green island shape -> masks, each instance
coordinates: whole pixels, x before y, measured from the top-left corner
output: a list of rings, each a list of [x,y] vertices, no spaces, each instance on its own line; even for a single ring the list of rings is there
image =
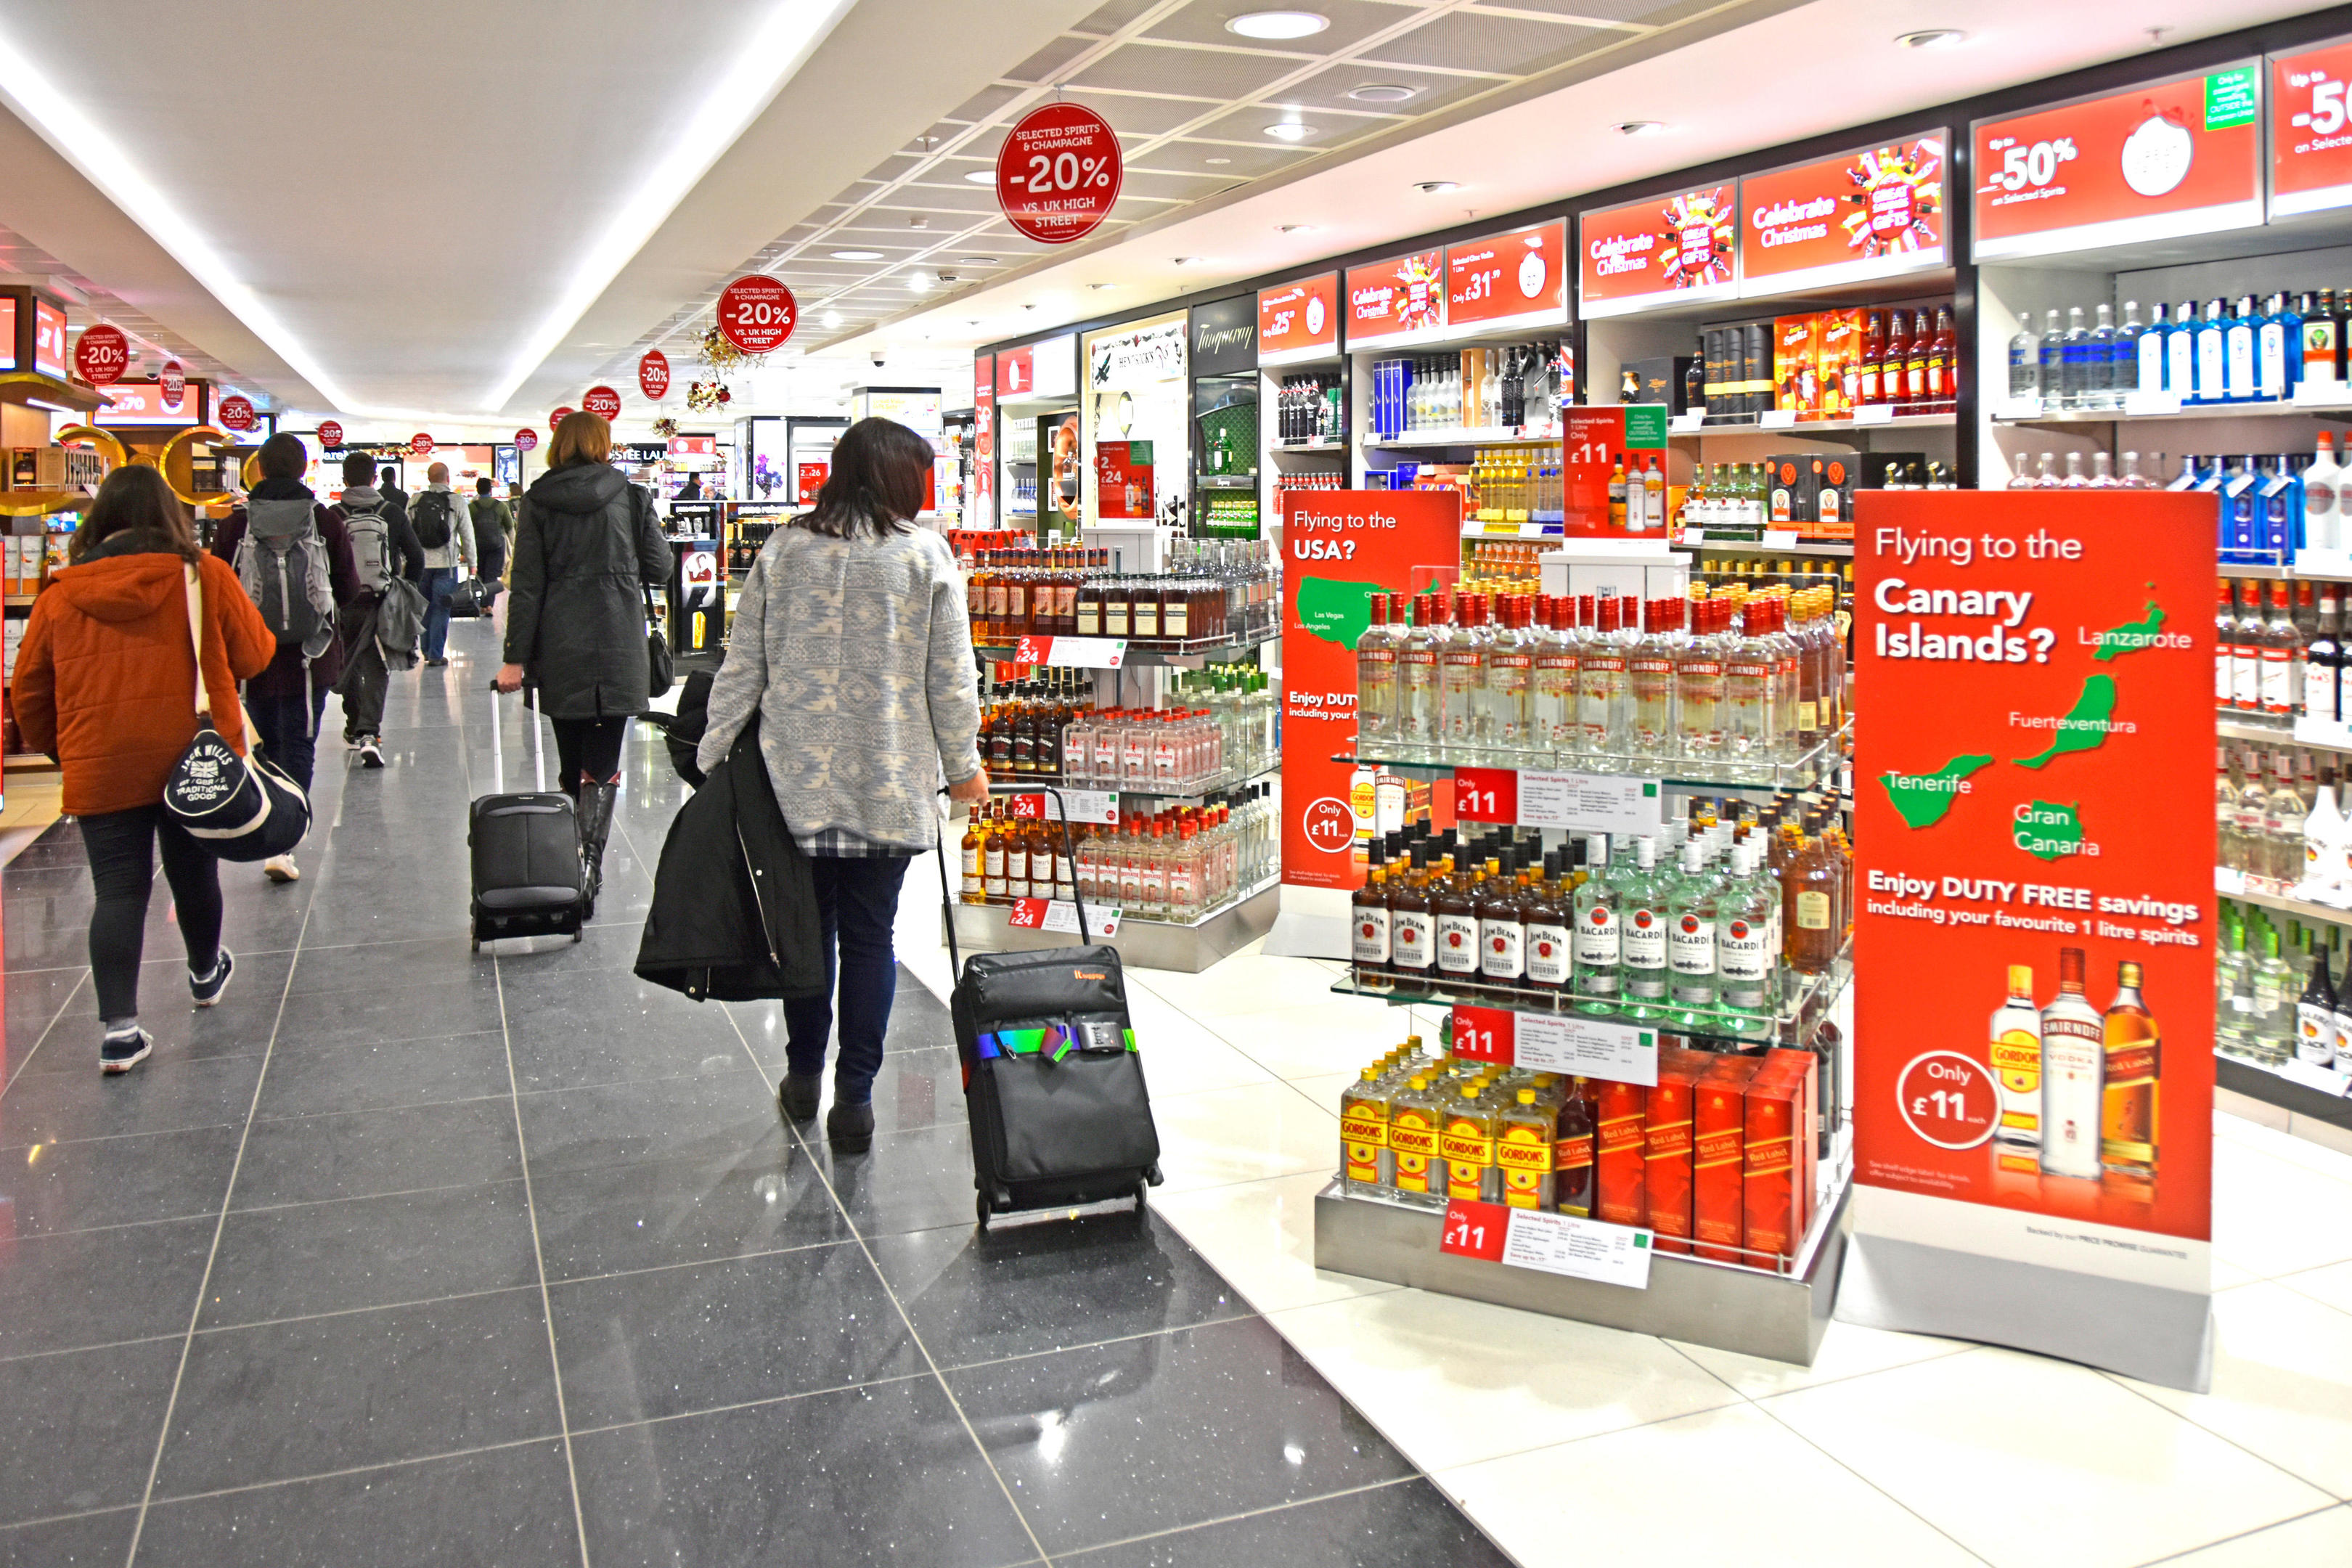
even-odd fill
[[[2030,820],[2012,822],[2012,838],[2017,847],[2047,862],[2080,853],[2085,838],[2077,804],[2051,803],[2036,799],[2032,805]]]
[[[1303,628],[1312,635],[1352,651],[1370,624],[1370,599],[1372,594],[1387,591],[1380,584],[1336,579],[1302,577],[1297,589],[1297,612]]]
[[[2153,640],[2160,632],[2166,617],[2164,610],[2153,599],[2146,605],[2146,614],[2143,619],[2111,628],[2099,634],[2097,650],[2094,656],[2095,661],[2108,661],[2153,645]]]
[[[1915,829],[1930,826],[1943,819],[1959,795],[1958,784],[1995,760],[1989,754],[1965,754],[1954,758],[1932,773],[1908,775],[1892,772],[1880,775],[1878,780],[1906,825]]]
[[[2106,739],[2105,722],[2112,717],[2117,692],[2112,677],[2101,674],[2086,678],[2083,690],[2070,712],[2059,721],[2058,735],[2050,748],[2034,757],[2015,759],[2015,765],[2037,770],[2063,754],[2099,749]]]

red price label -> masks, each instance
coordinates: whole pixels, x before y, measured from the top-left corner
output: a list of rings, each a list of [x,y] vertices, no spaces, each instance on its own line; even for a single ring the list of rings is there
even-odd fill
[[[621,411],[621,397],[615,390],[608,386],[601,385],[592,388],[584,395],[583,406],[588,412],[609,422],[617,418]]]
[[[1024,664],[1043,665],[1050,662],[1053,637],[1024,635],[1017,642],[1013,662]]]
[[[332,420],[323,420],[319,425],[316,431],[317,437],[323,447],[330,450],[338,449],[343,445],[344,436],[343,428],[339,422]]]
[[[256,412],[252,404],[242,396],[233,395],[221,401],[217,412],[218,421],[224,428],[233,431],[251,430],[256,423]]]
[[[126,335],[110,324],[96,323],[85,329],[74,345],[73,361],[77,376],[85,381],[100,386],[120,381],[129,362],[129,343]]]
[[[1508,1228],[1509,1211],[1505,1205],[1459,1199],[1449,1202],[1441,1236],[1441,1253],[1500,1263],[1503,1257]]]
[[[1041,930],[1053,900],[1024,897],[1013,902],[1008,920],[1009,926],[1018,929]]]
[[[159,374],[158,381],[165,407],[177,408],[185,395],[186,377],[183,367],[176,361],[167,362]]]
[[[995,179],[999,205],[1010,226],[1026,237],[1045,244],[1069,244],[1092,232],[1109,213],[1123,184],[1123,158],[1116,132],[1096,111],[1075,103],[1056,102],[1034,110],[1014,126],[1000,147]]]
[[[1507,824],[1517,823],[1518,809],[1518,775],[1515,770],[1478,768],[1459,768],[1454,775],[1454,810],[1461,820]]]
[[[665,397],[671,380],[670,367],[665,354],[657,349],[648,351],[641,357],[638,372],[641,391],[648,400],[658,402]]]
[[[1042,820],[1045,817],[1045,796],[1040,794],[1015,795],[1010,797],[1013,816],[1017,819]]]
[[[519,451],[526,452],[534,450],[540,441],[535,429],[529,427],[518,429],[515,435],[513,443]]]
[[[1516,1016],[1512,1011],[1475,1006],[1457,1005],[1454,1011],[1453,1050],[1457,1057],[1505,1065],[1514,1065],[1516,1053]]]
[[[792,335],[797,321],[797,304],[792,290],[776,278],[754,274],[737,279],[722,290],[717,309],[717,321],[722,334],[736,347],[747,354],[764,354],[782,345]]]
[[[1999,1117],[1999,1089],[1990,1068],[1959,1051],[1937,1050],[1924,1053],[1908,1063],[1898,1077],[1896,1093],[1899,1112],[1909,1129],[1926,1142],[1948,1150],[1969,1150],[1986,1142],[1992,1134]]]
[[[428,456],[435,450],[435,439],[429,433],[420,432],[414,434],[408,445],[409,455],[419,457]],[[226,412],[223,418],[226,424]]]

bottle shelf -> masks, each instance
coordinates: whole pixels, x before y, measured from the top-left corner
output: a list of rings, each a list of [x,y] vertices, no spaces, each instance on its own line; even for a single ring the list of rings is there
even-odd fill
[[[1461,768],[1490,768],[1519,771],[1655,777],[1664,785],[1768,789],[1805,787],[1832,778],[1851,731],[1851,724],[1837,736],[1822,741],[1796,758],[1774,762],[1727,759],[1700,763],[1691,759],[1617,753],[1577,752],[1538,757],[1517,752],[1454,749],[1437,751],[1381,747],[1375,752],[1336,754],[1332,761],[1352,766],[1380,766],[1450,772]]]
[[[1675,539],[1669,542],[1674,548],[1696,552],[1716,552],[1737,554],[1853,559],[1856,551],[1851,542],[1829,542],[1784,544],[1766,543],[1759,541],[1703,539],[1696,543]]]
[[[2292,1055],[2274,1061],[2217,1043],[2215,1053],[2221,1060],[2336,1100],[2352,1097],[2352,1073],[2336,1067],[2321,1067],[2298,1060]]]
[[[2352,740],[2332,741],[2303,738],[2290,725],[2224,717],[2217,720],[2216,730],[2218,738],[2270,745],[2291,745],[2305,749],[2352,753]]]
[[[1756,419],[1704,423],[1695,426],[1669,425],[1669,438],[1701,438],[1731,436],[1805,436],[1822,433],[1853,433],[1877,430],[1919,430],[1956,428],[1957,414],[1948,412],[1857,418],[1850,417],[1807,420],[1767,425]]]
[[[1244,475],[1204,474],[1197,477],[1198,487],[1206,489],[1251,489],[1256,488],[1259,477],[1254,472]]]
[[[2241,874],[2228,868],[2215,868],[2215,888],[2218,894],[2242,903],[2251,904],[2307,921],[2352,927],[2352,907],[2336,906],[2297,896],[2253,889],[2248,886]]]
[[[1339,437],[1325,437],[1297,441],[1269,443],[1267,449],[1276,453],[1297,455],[1302,454],[1341,454],[1347,450],[1348,443]]]
[[[1215,659],[1224,655],[1251,651],[1278,638],[1278,633],[1269,632],[1262,635],[1235,639],[1222,637],[1175,641],[1161,639],[1141,642],[1132,639],[1107,639],[1125,642],[1124,666],[1156,664],[1194,658]],[[1011,660],[1017,649],[1017,641],[992,640],[975,642],[974,650],[980,658],[999,661]]]
[[[1363,436],[1360,444],[1367,449],[1410,449],[1486,446],[1523,446],[1559,445],[1563,437],[1559,432],[1529,434],[1517,427],[1498,426],[1495,427],[1443,427],[1404,432],[1391,436]]]
[[[2252,403],[2192,405],[2161,412],[2131,412],[2115,409],[2064,409],[2037,412],[2011,411],[2013,405],[1998,406],[1991,417],[1995,426],[2014,426],[2157,423],[2256,417],[2295,417],[2339,420],[2352,416],[2352,398],[2322,403],[2288,400]]]

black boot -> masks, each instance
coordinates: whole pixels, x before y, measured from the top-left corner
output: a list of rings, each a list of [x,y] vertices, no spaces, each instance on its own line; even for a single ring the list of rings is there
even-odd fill
[[[601,863],[610,831],[617,795],[617,781],[607,783],[583,779],[580,784],[576,818],[579,829],[583,874],[583,922],[592,919],[601,885]]]

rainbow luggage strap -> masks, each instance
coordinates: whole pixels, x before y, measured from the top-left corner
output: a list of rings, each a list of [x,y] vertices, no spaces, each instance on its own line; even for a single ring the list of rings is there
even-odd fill
[[[1059,1062],[1082,1044],[1076,1030],[1068,1026],[1055,1025],[1039,1027],[1005,1029],[979,1035],[976,1040],[977,1056],[985,1058],[1012,1056],[1041,1055],[1049,1061]],[[1076,1026],[1094,1035],[1096,1043],[1106,1045],[1112,1043],[1106,1037],[1114,1026],[1104,1022]],[[1119,1041],[1129,1053],[1138,1050],[1132,1027],[1119,1027]]]

